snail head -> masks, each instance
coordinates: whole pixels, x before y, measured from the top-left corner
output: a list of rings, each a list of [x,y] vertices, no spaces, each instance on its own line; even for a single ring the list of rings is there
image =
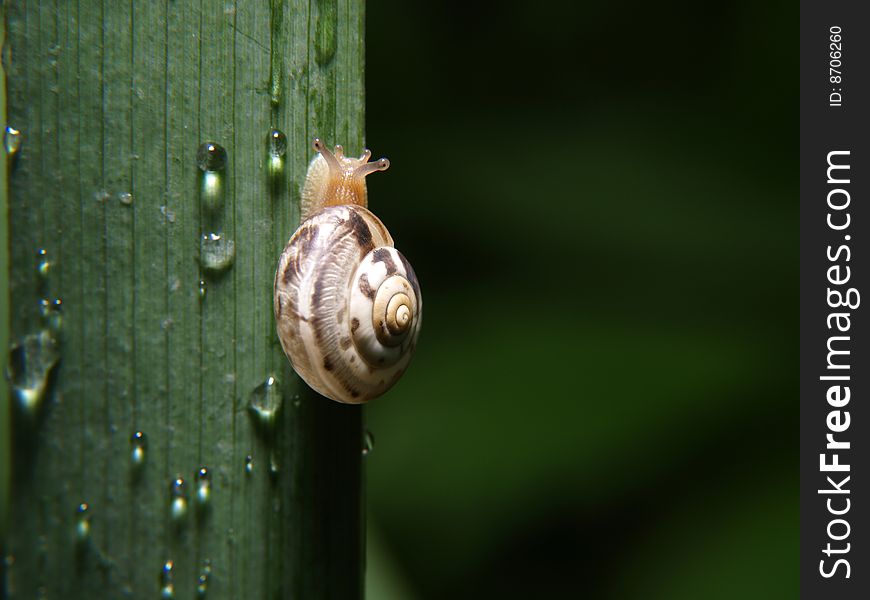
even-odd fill
[[[376,171],[384,171],[388,169],[390,164],[389,159],[381,158],[374,162],[369,162],[372,152],[366,148],[359,158],[345,157],[342,145],[335,145],[334,151],[330,151],[320,138],[314,138],[313,147],[325,161],[329,170],[326,185],[324,206],[331,205],[353,204],[367,206],[367,194],[364,177]]]

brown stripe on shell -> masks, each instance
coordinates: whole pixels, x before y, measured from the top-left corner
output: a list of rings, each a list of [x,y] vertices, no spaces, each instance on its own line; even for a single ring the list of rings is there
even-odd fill
[[[319,307],[322,299],[323,294],[325,290],[326,284],[323,275],[315,280],[314,285],[314,289],[312,293],[311,300],[311,306],[315,307]]]
[[[397,252],[405,270],[406,277],[411,284],[416,294],[419,298],[420,294],[419,284],[415,274],[410,264],[401,252]]]
[[[359,320],[356,318],[352,318],[351,325],[351,331],[352,333],[356,331],[359,328],[360,324]]]
[[[383,262],[386,269],[386,273],[388,276],[396,273],[398,269],[388,248],[381,247],[383,248],[378,248],[373,251],[373,262]]]
[[[350,208],[349,212],[348,224],[353,233],[354,237],[361,248],[369,248],[373,245],[371,231],[363,218],[354,210]]]
[[[382,222],[375,216],[372,220],[372,225],[377,228],[378,233],[380,238],[386,240],[391,240],[389,233],[386,229]]]
[[[295,243],[297,247],[293,261],[288,261],[288,264],[282,276],[284,284],[288,284],[295,277],[299,277],[300,271],[300,261],[304,259],[310,252],[311,248],[319,234],[319,228],[317,224],[306,222],[301,225],[300,228],[290,243]]]
[[[352,341],[350,337],[345,337],[340,340],[340,345],[343,350],[347,350],[352,345]]]
[[[360,274],[359,287],[361,292],[366,296],[372,300],[376,299],[375,298],[376,292],[371,286],[366,273]]]
[[[325,356],[323,360],[323,365],[324,369],[328,371],[332,371],[333,369],[333,365],[328,356]]]
[[[291,280],[298,279],[300,275],[300,257],[298,253],[295,253],[290,260],[288,260],[284,272],[282,276],[285,286],[291,286]]]

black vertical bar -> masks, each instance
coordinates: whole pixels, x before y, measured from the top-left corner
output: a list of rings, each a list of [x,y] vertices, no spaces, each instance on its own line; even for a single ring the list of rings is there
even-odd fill
[[[870,365],[868,352],[870,333],[861,294],[870,294],[870,259],[867,252],[870,235],[870,179],[867,116],[870,106],[870,23],[866,1],[828,2],[821,0],[802,0],[800,36],[801,68],[800,96],[801,326],[800,376],[801,498],[801,543],[800,554],[802,598],[811,599],[844,599],[870,598],[870,548],[868,479],[870,475],[870,396]]]

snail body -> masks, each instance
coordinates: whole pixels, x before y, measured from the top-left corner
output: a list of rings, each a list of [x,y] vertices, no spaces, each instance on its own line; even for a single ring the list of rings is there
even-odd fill
[[[340,146],[332,153],[316,138],[314,147],[318,154],[310,163],[302,195],[302,222],[288,242],[279,258],[274,287],[274,306],[278,335],[285,353],[296,371],[308,385],[324,396],[343,403],[363,403],[384,393],[400,378],[411,359],[419,332],[422,301],[418,282],[410,264],[394,246],[392,238],[383,223],[367,209],[366,175],[389,166],[385,158],[370,164],[368,149],[359,159],[344,157]]]

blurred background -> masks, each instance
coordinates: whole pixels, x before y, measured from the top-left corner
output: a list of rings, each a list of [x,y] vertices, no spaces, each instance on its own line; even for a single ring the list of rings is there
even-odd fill
[[[391,158],[391,171],[368,179],[371,203],[419,274],[425,295],[424,327],[412,367],[393,391],[367,408],[368,425],[376,441],[368,461],[369,598],[795,598],[798,592],[798,326],[798,8],[794,3],[742,1],[699,5],[695,2],[410,3],[369,0],[367,7],[367,140],[375,155]]]

